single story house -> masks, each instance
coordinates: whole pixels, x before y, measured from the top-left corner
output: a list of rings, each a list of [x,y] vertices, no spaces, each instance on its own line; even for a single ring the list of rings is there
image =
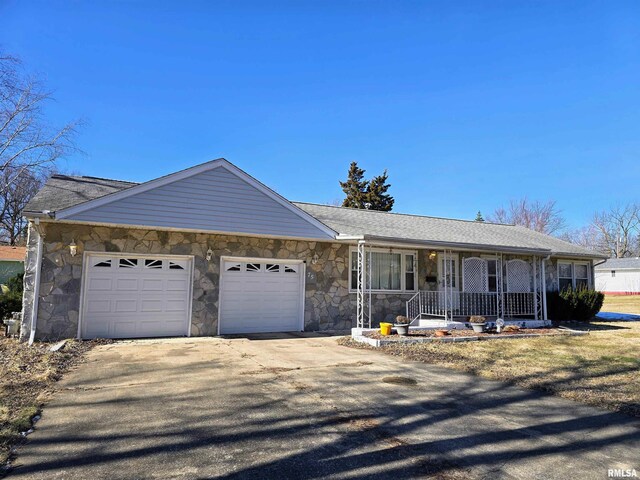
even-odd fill
[[[26,248],[21,246],[4,245],[0,245],[0,284],[6,284],[7,281],[19,274],[24,273],[24,264],[26,252]]]
[[[633,258],[611,258],[602,263],[596,264],[594,268],[596,288],[608,295],[640,295],[640,257]]]
[[[21,337],[37,339],[114,337],[199,336],[252,332],[325,331],[369,327],[407,313],[415,322],[436,318],[451,320],[473,314],[546,322],[546,292],[567,285],[593,285],[593,261],[601,255],[575,245],[517,226],[362,210],[289,201],[223,158],[139,184],[101,178],[54,175],[26,207],[29,231]]]

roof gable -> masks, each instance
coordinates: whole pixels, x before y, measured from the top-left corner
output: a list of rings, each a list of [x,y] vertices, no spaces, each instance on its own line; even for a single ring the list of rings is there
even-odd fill
[[[219,159],[144,183],[133,186],[56,212],[56,219],[125,225],[187,229],[233,233],[326,239],[333,238],[336,234],[329,228],[244,172],[223,159]]]

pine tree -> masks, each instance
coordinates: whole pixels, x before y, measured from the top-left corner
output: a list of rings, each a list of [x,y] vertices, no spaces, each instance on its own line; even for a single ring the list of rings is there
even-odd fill
[[[475,221],[480,222],[485,222],[485,220],[482,215],[481,212],[482,211],[478,211],[476,216]]]
[[[386,212],[391,211],[394,203],[394,198],[390,195],[386,193],[390,187],[390,184],[386,183],[388,179],[387,169],[383,173],[383,174],[372,178],[368,185],[366,194],[367,202],[366,208],[372,210],[384,211]]]
[[[343,207],[384,211],[391,211],[394,203],[394,198],[387,192],[391,185],[387,183],[388,175],[386,169],[382,175],[374,177],[370,180],[364,179],[365,170],[358,167],[356,162],[351,162],[346,182],[339,181],[340,185],[346,196],[342,203]]]
[[[348,207],[352,208],[365,209],[367,200],[367,182],[364,178],[365,170],[361,169],[357,166],[357,162],[351,162],[348,174],[348,179],[344,182],[339,182],[342,189],[345,192],[346,196],[342,204],[343,207]]]

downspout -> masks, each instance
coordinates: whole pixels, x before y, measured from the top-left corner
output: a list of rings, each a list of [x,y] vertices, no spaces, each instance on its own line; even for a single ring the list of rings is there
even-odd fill
[[[38,235],[38,240],[36,250],[36,269],[34,277],[34,285],[33,300],[30,323],[30,334],[28,344],[32,345],[35,339],[37,320],[38,313],[39,293],[40,285],[41,269],[43,246],[43,240],[44,234],[40,227],[39,217],[34,220],[34,228]]]
[[[547,304],[547,299],[546,276],[546,261],[551,258],[551,253],[549,255],[543,258],[542,261],[541,271],[542,277],[542,283],[543,315],[543,320],[548,321]]]
[[[593,261],[591,262],[590,275],[590,280],[592,288],[595,290],[596,286],[595,281],[595,267],[596,267],[605,263],[609,260],[605,259],[595,264],[594,265]]]

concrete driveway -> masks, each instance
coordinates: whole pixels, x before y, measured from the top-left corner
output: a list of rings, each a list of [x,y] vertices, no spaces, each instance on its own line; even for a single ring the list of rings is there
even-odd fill
[[[425,364],[406,363],[376,352],[350,349],[336,345],[336,337],[288,336],[232,339],[211,338],[131,341],[102,346],[92,351],[88,362],[66,377],[26,445],[19,450],[13,477],[50,479],[123,478],[419,478],[607,478],[608,468],[634,468],[640,472],[640,422],[636,419]]]

